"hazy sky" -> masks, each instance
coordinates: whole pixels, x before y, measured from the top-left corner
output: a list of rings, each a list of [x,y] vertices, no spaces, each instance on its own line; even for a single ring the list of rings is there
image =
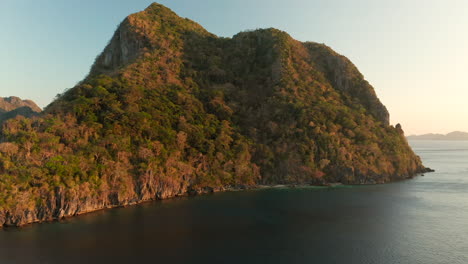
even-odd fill
[[[288,32],[296,39],[324,43],[351,59],[374,87],[379,97],[390,111],[392,123],[401,123],[407,134],[461,130],[468,130],[468,0],[253,0],[160,0],[159,3],[164,4],[182,16],[197,21],[208,30],[220,36],[231,36],[242,30],[270,27],[275,27]],[[138,0],[0,0],[0,24],[3,30],[0,36],[0,97],[14,95],[36,101],[42,107],[51,102],[55,95],[72,86],[84,78],[95,58],[103,49],[118,25],[128,14],[142,10],[154,1]]]

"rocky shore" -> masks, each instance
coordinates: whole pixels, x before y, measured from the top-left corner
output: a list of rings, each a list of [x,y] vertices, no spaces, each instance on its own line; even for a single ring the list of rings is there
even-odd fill
[[[341,183],[325,183],[321,184],[285,184],[263,185],[244,185],[220,187],[213,188],[209,187],[200,188],[196,189],[192,188],[185,188],[177,190],[173,189],[161,189],[151,195],[148,193],[138,198],[120,200],[118,195],[110,195],[102,199],[87,198],[83,199],[68,198],[63,188],[56,188],[55,194],[49,197],[46,206],[35,207],[34,209],[19,211],[0,211],[0,228],[11,227],[19,227],[30,224],[45,222],[58,221],[62,219],[106,209],[130,206],[147,202],[169,199],[179,197],[203,195],[229,191],[240,191],[257,189],[276,188],[295,188],[309,186],[320,186],[333,188],[345,185]],[[426,168],[413,175],[409,175],[406,180],[425,173],[434,172],[431,168]],[[368,182],[360,185],[382,184],[384,183]]]

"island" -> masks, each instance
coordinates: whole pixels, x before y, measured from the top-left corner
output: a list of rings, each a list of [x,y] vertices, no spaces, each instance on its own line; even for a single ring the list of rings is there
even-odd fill
[[[283,184],[288,185],[377,184],[406,179],[427,171],[420,159],[409,146],[401,126],[390,126],[388,111],[378,98],[374,90],[353,63],[324,44],[297,41],[285,32],[273,28],[244,31],[230,38],[218,37],[189,19],[180,17],[164,6],[154,3],[143,11],[125,18],[102,53],[98,56],[87,77],[74,87],[61,94],[37,116],[25,117],[20,115],[3,122],[0,134],[0,226],[16,226],[59,219],[102,209],[129,205],[159,199],[236,189],[255,188],[259,186]]]

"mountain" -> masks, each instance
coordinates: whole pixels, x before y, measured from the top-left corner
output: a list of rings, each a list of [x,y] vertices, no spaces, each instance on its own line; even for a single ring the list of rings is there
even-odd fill
[[[120,25],[104,51],[97,58],[87,78],[52,102],[39,117],[30,119],[21,117],[4,122],[0,137],[0,225],[16,225],[62,218],[101,209],[178,196],[277,184],[373,184],[405,179],[427,170],[408,145],[401,126],[389,126],[389,113],[377,97],[373,88],[350,61],[323,44],[296,41],[286,33],[276,29],[263,29],[239,33],[231,38],[218,38],[193,21],[179,17],[168,8],[155,3],[143,11],[129,16]]]
[[[24,107],[28,107],[33,111],[38,113],[42,111],[33,101],[29,100],[21,100],[21,99],[17,97],[12,96],[10,97],[0,98],[0,112],[7,112],[12,111],[18,108]]]
[[[452,132],[445,135],[441,134],[432,134],[416,135],[412,135],[407,137],[408,140],[468,140],[468,134],[467,132],[455,131],[456,132]]]
[[[21,115],[19,116],[31,117],[36,115],[42,111],[33,101],[29,100],[22,100],[17,97],[12,96],[10,97],[0,98],[0,125],[4,121],[15,117]]]

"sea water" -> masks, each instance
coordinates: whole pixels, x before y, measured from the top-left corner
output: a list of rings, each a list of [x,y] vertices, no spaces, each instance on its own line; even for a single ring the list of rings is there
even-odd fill
[[[431,264],[435,263],[468,264],[468,141],[411,141],[411,145],[427,166],[437,171],[405,181],[383,185],[361,186],[347,186],[331,188],[277,188],[240,192],[234,192],[149,203],[132,207],[102,211],[58,222],[32,225],[19,229],[0,230],[0,263],[321,263]]]

